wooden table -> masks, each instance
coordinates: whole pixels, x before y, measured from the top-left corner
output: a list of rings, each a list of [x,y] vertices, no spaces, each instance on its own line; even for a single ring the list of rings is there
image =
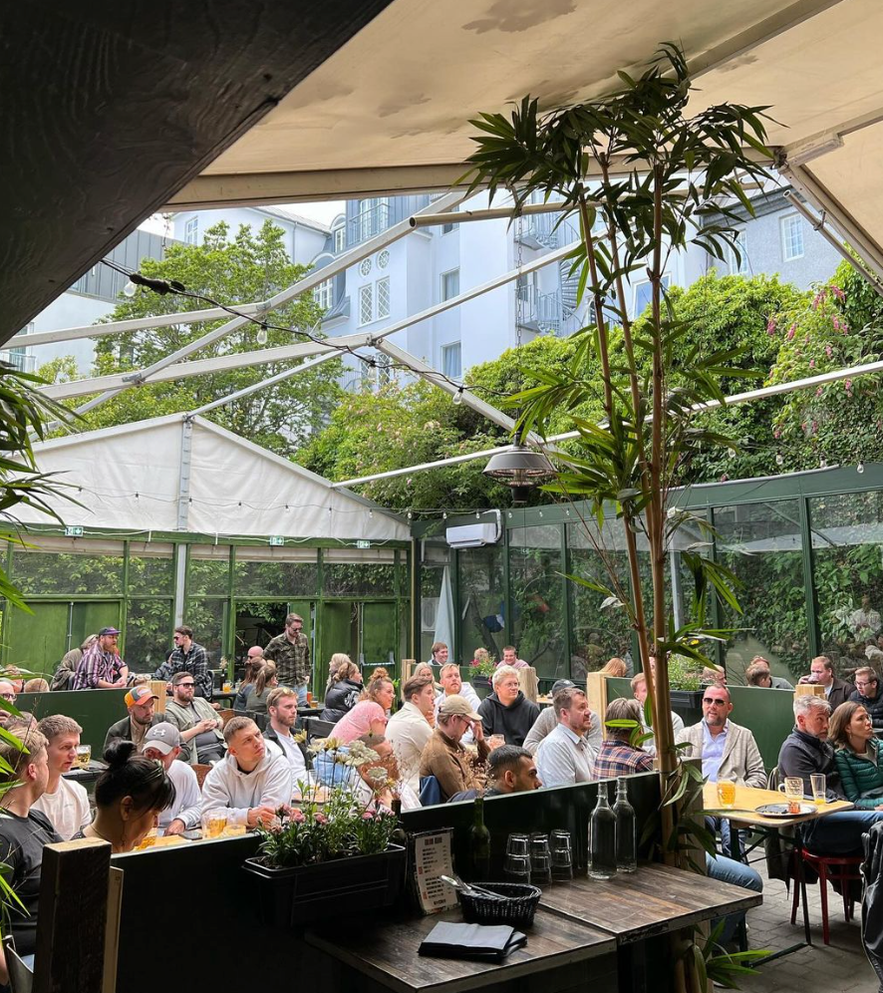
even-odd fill
[[[480,989],[488,993],[516,990],[520,993],[576,993],[591,988],[594,993],[612,993],[616,988],[616,943],[613,937],[585,924],[538,909],[526,946],[514,952],[501,964],[418,956],[419,945],[439,921],[463,921],[459,909],[437,915],[370,923],[360,920],[357,926],[342,928],[339,923],[307,930],[305,944],[320,953],[319,971],[310,970],[308,974],[321,977],[322,993],[378,993],[382,991],[450,993]]]

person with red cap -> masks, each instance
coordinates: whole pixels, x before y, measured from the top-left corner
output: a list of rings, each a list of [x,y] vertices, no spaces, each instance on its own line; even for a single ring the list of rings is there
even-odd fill
[[[132,740],[140,749],[148,728],[168,720],[166,714],[154,714],[155,702],[159,697],[146,685],[137,685],[126,693],[124,699],[128,712],[128,716],[114,724],[108,730],[104,745],[104,752],[115,740]]]

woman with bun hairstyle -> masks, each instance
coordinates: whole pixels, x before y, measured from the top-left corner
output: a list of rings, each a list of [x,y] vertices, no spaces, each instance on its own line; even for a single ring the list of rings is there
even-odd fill
[[[137,754],[137,746],[129,740],[119,740],[107,747],[103,757],[108,766],[95,783],[96,814],[93,823],[82,830],[83,837],[101,838],[111,844],[113,853],[131,852],[157,824],[158,813],[173,803],[176,791],[162,764]]]

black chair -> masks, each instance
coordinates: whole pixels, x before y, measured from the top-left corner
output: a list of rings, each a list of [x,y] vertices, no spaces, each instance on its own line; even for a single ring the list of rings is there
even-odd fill
[[[34,975],[32,969],[28,967],[16,952],[11,937],[7,936],[3,940],[3,944],[9,977],[9,989],[14,993],[32,993],[34,981]]]
[[[336,726],[334,722],[322,720],[319,718],[304,718],[304,725],[307,730],[307,738],[308,742],[314,739],[323,739],[331,736],[334,728]]]
[[[864,881],[864,890],[862,898],[862,939],[866,955],[880,982],[880,990],[883,991],[883,822],[877,822],[863,837],[865,860],[859,869]]]

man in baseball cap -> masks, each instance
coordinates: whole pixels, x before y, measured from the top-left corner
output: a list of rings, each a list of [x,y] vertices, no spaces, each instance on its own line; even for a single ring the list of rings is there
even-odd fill
[[[146,733],[149,728],[167,720],[164,714],[154,714],[155,703],[158,697],[146,684],[132,687],[125,695],[124,699],[129,715],[111,726],[107,733],[104,745],[105,751],[115,740],[131,740],[141,748]]]
[[[129,673],[128,668],[119,653],[118,644],[119,630],[114,627],[104,627],[99,632],[95,643],[84,652],[73,673],[70,683],[70,689],[125,688]]]
[[[422,753],[419,771],[420,776],[435,776],[440,792],[440,802],[446,802],[454,793],[477,788],[475,768],[460,740],[467,731],[471,729],[478,752],[478,763],[483,766],[490,750],[483,734],[481,718],[465,698],[455,693],[446,697],[440,704],[437,717],[437,725]]]
[[[176,761],[182,752],[180,730],[170,723],[163,722],[150,727],[145,733],[141,751],[146,758],[161,762],[176,788],[175,799],[171,806],[160,812],[157,825],[164,834],[179,834],[199,826],[201,797],[197,777],[191,766],[185,761]]]

